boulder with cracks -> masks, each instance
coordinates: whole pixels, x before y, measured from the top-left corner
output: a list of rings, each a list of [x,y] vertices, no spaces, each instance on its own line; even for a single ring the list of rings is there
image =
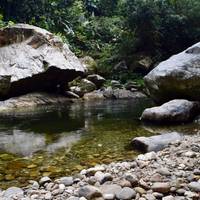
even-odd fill
[[[17,24],[0,30],[0,99],[6,99],[15,96],[17,96],[31,92],[38,91],[49,91],[47,92],[63,91],[67,86],[67,82],[71,81],[78,76],[83,76],[85,69],[78,59],[70,50],[67,44],[62,43],[61,39],[46,30],[26,24]]]

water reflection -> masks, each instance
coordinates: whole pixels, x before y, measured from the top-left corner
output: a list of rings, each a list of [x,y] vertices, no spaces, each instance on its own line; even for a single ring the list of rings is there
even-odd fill
[[[65,175],[69,175],[77,172],[84,168],[93,166],[97,164],[108,163],[121,160],[132,159],[138,153],[126,148],[133,138],[140,136],[149,136],[160,133],[175,132],[186,133],[195,133],[199,128],[198,123],[176,126],[167,127],[149,126],[143,125],[139,120],[142,111],[152,104],[146,98],[134,101],[127,100],[113,101],[79,102],[69,105],[64,105],[54,108],[46,108],[42,110],[36,110],[32,113],[17,114],[10,116],[0,117],[0,188],[5,188],[14,185],[27,185],[27,180],[36,179],[42,176],[49,176],[53,178]]]
[[[36,134],[32,132],[27,134],[26,132],[22,132],[21,130],[14,130],[16,129],[5,132],[0,132],[0,150],[3,151],[15,154],[24,155],[22,156],[27,156],[31,155],[35,152],[45,147],[45,137],[42,135],[34,135]]]
[[[44,134],[36,134],[33,132],[24,132],[20,130],[14,130],[16,129],[5,132],[0,132],[0,151],[9,153],[16,154],[23,156],[31,156],[35,153],[41,150],[51,153],[52,153],[61,148],[66,148],[66,150],[70,150],[71,147],[73,143],[77,142],[80,138],[81,134],[77,132],[66,135],[65,134],[61,134],[59,138],[49,145],[48,142]]]
[[[61,147],[70,148],[71,144],[79,140],[82,134],[90,131],[92,125],[101,122],[106,123],[107,119],[111,119],[110,124],[115,123],[119,119],[126,119],[137,120],[139,117],[146,103],[145,100],[142,104],[140,101],[98,101],[96,102],[81,102],[59,108],[40,110],[28,114],[24,113],[19,115],[13,115],[9,117],[1,117],[0,122],[0,150],[3,152],[7,152],[24,156],[31,156],[36,152],[41,150],[50,152],[54,152]],[[104,127],[110,127],[107,123]]]

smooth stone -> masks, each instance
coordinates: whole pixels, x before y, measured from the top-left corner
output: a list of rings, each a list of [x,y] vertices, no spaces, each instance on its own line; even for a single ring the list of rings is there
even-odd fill
[[[101,76],[97,74],[91,74],[93,75],[89,75],[88,74],[87,79],[95,84],[97,88],[98,88],[102,87],[105,82],[106,82],[105,78],[104,78]]]
[[[143,196],[148,200],[156,200],[155,196],[151,194],[147,194]]]
[[[132,186],[134,186],[138,184],[138,180],[137,176],[133,174],[127,173],[128,174],[124,174],[126,175],[124,176],[126,180],[130,182]]]
[[[184,195],[185,196],[191,198],[198,198],[199,196],[197,193],[189,191],[186,191]]]
[[[196,157],[196,153],[192,151],[187,151],[184,155],[187,157],[193,158]]]
[[[175,191],[180,195],[185,195],[183,194],[187,191],[186,190],[181,188]]]
[[[52,195],[55,196],[56,196],[63,193],[63,190],[59,189],[56,189],[52,191]]]
[[[52,199],[52,195],[51,192],[47,192],[44,197],[45,199],[46,200],[51,200]]]
[[[100,182],[100,184],[102,184],[108,181],[112,181],[113,180],[113,176],[112,178],[111,174],[107,173],[104,173],[100,171],[99,171],[95,173],[95,176],[96,180]]]
[[[81,198],[72,196],[68,198],[66,199],[68,200],[79,200]]]
[[[136,196],[136,192],[132,189],[128,187],[126,187],[122,188],[118,193],[117,191],[116,197],[119,199],[124,200],[128,200],[134,198]]]
[[[175,198],[171,195],[165,197],[163,197],[162,200],[175,200]]]
[[[200,169],[194,169],[193,173],[195,174],[193,175],[200,175]]]
[[[158,173],[165,176],[170,176],[171,175],[170,171],[166,168],[161,168],[157,170]]]
[[[112,195],[116,196],[117,192],[121,190],[122,189],[121,186],[120,186],[116,184],[106,185],[107,184],[100,186],[100,190],[102,191],[103,195],[108,194],[114,194]]]
[[[118,183],[121,187],[131,187],[132,185],[130,182],[130,181],[124,179],[122,180]]]
[[[101,191],[97,188],[93,186],[91,186],[87,185],[89,186],[84,186],[79,189],[78,192],[79,197],[84,197],[89,200],[94,198],[97,197],[102,197],[102,195]]]
[[[46,176],[47,177],[42,177],[39,181],[40,186],[41,185],[45,185],[43,184],[47,183],[51,182],[51,179],[50,178]]]
[[[163,197],[163,194],[162,193],[154,192],[153,191],[153,195],[157,198],[159,199]]]
[[[146,190],[142,189],[144,188],[139,187],[135,187],[134,189],[137,193],[142,194],[140,195],[146,194]]]
[[[143,161],[145,161],[156,160],[157,156],[155,152],[150,152],[145,154],[141,154],[136,158]]]
[[[105,200],[114,200],[115,199],[115,195],[113,194],[104,194],[103,197]]]
[[[14,198],[12,197],[17,198],[20,199],[18,198],[23,198],[24,194],[24,192],[21,188],[15,187],[11,187],[9,188],[5,191],[3,195],[3,199],[10,200],[11,200]]]
[[[61,177],[61,178],[57,180],[60,184],[64,184],[66,186],[71,186],[73,183],[73,177]]]
[[[154,192],[164,193],[168,193],[170,190],[170,184],[168,183],[157,182],[153,184],[151,188]]]
[[[200,183],[198,182],[191,182],[191,184],[190,182],[188,186],[190,189],[191,190],[195,192],[200,192]]]
[[[29,181],[30,184],[32,184],[31,188],[36,190],[40,189],[38,188],[40,187],[38,182],[36,181]]]
[[[87,170],[82,170],[81,173],[83,173],[89,176],[93,176],[96,172],[100,171],[104,172],[102,171],[105,171],[105,168],[101,166],[96,166],[92,168],[90,168]]]

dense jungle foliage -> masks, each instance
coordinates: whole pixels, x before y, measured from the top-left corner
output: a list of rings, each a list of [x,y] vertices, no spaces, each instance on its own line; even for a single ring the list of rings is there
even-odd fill
[[[0,0],[0,13],[1,11],[0,24],[1,27],[5,26],[12,22],[15,23],[27,23],[39,26],[49,30],[61,36],[65,42],[69,43],[72,50],[80,57],[89,55],[97,61],[98,73],[106,75],[110,75],[114,66],[121,61],[125,61],[130,71],[135,71],[137,65],[137,61],[144,57],[151,57],[153,65],[158,62],[170,56],[199,41],[200,35],[200,0]],[[127,73],[128,76],[132,73]]]

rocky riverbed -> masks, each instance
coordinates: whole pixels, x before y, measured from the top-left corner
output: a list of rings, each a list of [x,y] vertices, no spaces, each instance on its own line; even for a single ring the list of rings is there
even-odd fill
[[[200,136],[199,134],[195,136],[187,136],[181,141],[175,141],[162,151],[156,153],[154,152],[139,155],[134,160],[115,163],[112,163],[108,165],[100,165],[93,168],[82,170],[80,173],[73,177],[63,177],[56,180],[52,180],[47,177],[43,177],[38,181],[30,181],[28,186],[24,188],[11,187],[6,190],[1,192],[0,199],[5,200],[17,199],[24,200],[75,200],[96,199],[100,200],[119,199],[126,200],[130,199],[145,200],[154,200],[158,199],[167,200],[200,200]]]

